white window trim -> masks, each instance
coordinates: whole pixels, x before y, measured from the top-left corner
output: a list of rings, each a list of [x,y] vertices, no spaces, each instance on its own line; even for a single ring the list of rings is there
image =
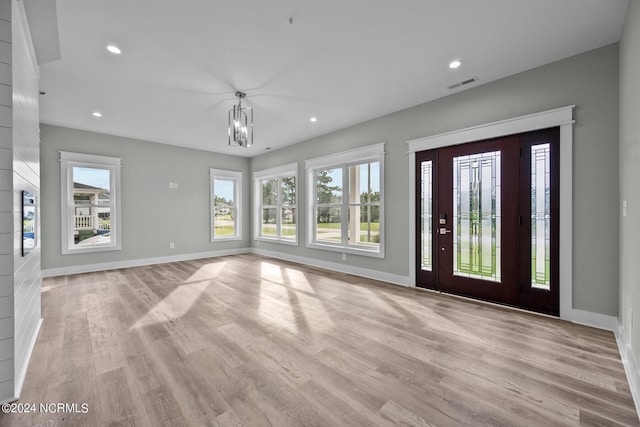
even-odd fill
[[[385,143],[379,143],[360,148],[311,159],[305,161],[305,167],[307,175],[307,236],[306,247],[316,249],[380,258],[385,258],[385,234],[384,195],[385,169],[384,165],[385,151]],[[380,236],[379,251],[353,245],[320,243],[315,241],[315,234],[317,209],[315,209],[316,189],[314,175],[316,170],[337,167],[341,168],[363,163],[376,161],[380,163],[380,211],[379,215],[380,221]],[[343,183],[345,178],[343,173]]]
[[[299,225],[298,216],[298,192],[299,183],[298,176],[298,163],[292,163],[254,172],[253,174],[254,192],[254,240],[289,245],[294,246],[298,246]],[[280,236],[275,237],[261,236],[262,224],[261,220],[262,208],[261,210],[262,190],[259,181],[270,179],[287,177],[292,176],[295,178],[296,188],[296,202],[294,206],[296,214],[295,215],[296,230],[295,241],[284,239]],[[278,208],[280,211],[281,207],[279,204]]]
[[[211,242],[234,241],[242,240],[242,177],[243,173],[240,171],[234,171],[210,168],[210,225],[211,229],[210,232]],[[236,201],[236,235],[228,237],[214,237],[215,225],[214,202],[214,179],[217,178],[235,179],[236,183],[234,196]]]
[[[121,179],[120,175],[122,158],[70,152],[60,151],[61,173],[61,249],[63,255],[121,250],[122,246],[121,219]],[[110,196],[113,208],[110,228],[111,232],[112,242],[108,244],[79,247],[73,245],[73,216],[69,214],[73,204],[73,167],[91,167],[110,170]]]

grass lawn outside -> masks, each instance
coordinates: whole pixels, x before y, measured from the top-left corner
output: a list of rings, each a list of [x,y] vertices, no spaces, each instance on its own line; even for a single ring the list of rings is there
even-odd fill
[[[340,233],[341,225],[340,223],[318,223],[316,226],[317,238],[318,240],[333,241],[340,241],[341,239]],[[359,237],[359,243],[366,244],[372,244],[377,245],[379,242],[373,239],[378,239],[380,232],[380,224],[376,222],[368,223],[360,223],[360,229],[361,233]],[[368,232],[370,229],[370,235],[372,242],[368,242]]]
[[[235,227],[232,225],[226,225],[224,226],[217,226],[214,228],[214,232],[215,236],[226,236],[235,235]]]
[[[281,234],[282,238],[289,237],[295,238],[297,229],[295,224],[282,224],[281,229]],[[276,224],[266,224],[262,223],[262,236],[271,237],[277,237],[276,232]]]
[[[232,215],[229,214],[225,215],[219,215],[215,217],[214,224],[214,236],[231,236],[235,235],[235,224]]]

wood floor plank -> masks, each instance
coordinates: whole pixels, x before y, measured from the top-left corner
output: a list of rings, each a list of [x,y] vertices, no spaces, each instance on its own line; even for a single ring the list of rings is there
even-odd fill
[[[613,333],[529,313],[268,258],[246,254],[43,279],[42,313],[44,321],[31,359],[20,403],[86,403],[89,412],[0,414],[0,426],[276,426],[448,426],[452,425],[559,426],[640,426]]]
[[[215,419],[216,423],[220,427],[242,427],[245,425],[239,417],[231,410],[230,410],[220,415]]]
[[[114,326],[111,321],[111,314],[108,305],[101,302],[96,301],[94,305],[87,310],[87,314],[96,370],[97,375],[124,367],[126,363],[125,356],[118,340]]]
[[[395,425],[400,425],[410,427],[423,427],[434,426],[407,410],[400,405],[390,400],[379,410],[382,417],[391,421]]]
[[[243,365],[237,368],[241,383],[251,392],[250,397],[255,401],[259,402],[260,406],[264,411],[271,424],[278,426],[326,426],[331,424],[326,416],[316,411],[297,390],[290,387],[279,377],[256,362]]]
[[[591,411],[582,409],[580,412],[580,425],[587,427],[621,427],[629,424],[621,424],[614,421],[608,418],[598,415]]]
[[[232,339],[268,370],[276,374],[292,388],[297,388],[310,380],[310,376],[306,373],[300,370],[297,365],[293,362],[275,345],[271,343],[266,338],[254,335],[248,331],[244,330],[234,323],[230,323],[217,329],[231,339]]]
[[[98,375],[97,386],[99,393],[99,400],[98,417],[101,421],[100,424],[137,425],[148,425],[143,417],[142,408],[139,401],[134,401],[125,371],[122,367],[118,369]]]
[[[343,425],[368,427],[377,425],[382,426],[391,425],[391,423],[385,423],[381,417],[376,416],[370,411],[360,411],[354,408],[353,402],[348,402],[340,398],[338,394],[312,379],[299,388],[299,392],[302,393],[316,410],[326,415],[329,420],[331,425]]]
[[[142,396],[142,399],[147,416],[152,426],[172,427],[175,426],[185,425],[186,423],[179,405],[168,387],[164,386],[160,386],[157,388],[149,391]]]
[[[214,418],[230,409],[229,405],[217,391],[216,385],[212,383],[211,378],[204,374],[206,371],[200,370],[198,366],[194,366],[188,362],[188,355],[181,350],[171,338],[167,338],[149,343],[152,355],[175,398],[179,402],[184,417],[190,419],[196,424],[205,425],[214,425]]]

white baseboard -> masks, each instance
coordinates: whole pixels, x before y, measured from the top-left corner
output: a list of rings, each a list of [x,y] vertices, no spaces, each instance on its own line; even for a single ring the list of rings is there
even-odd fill
[[[617,327],[618,321],[617,317],[598,313],[575,309],[571,309],[566,312],[561,312],[560,318],[574,323],[615,332]]]
[[[27,354],[27,360],[23,363],[21,371],[17,373],[15,385],[15,400],[19,399],[26,376],[28,367],[37,339],[43,320],[41,317],[38,321],[34,332],[29,343]]]
[[[302,264],[323,268],[334,271],[368,278],[405,286],[409,286],[409,276],[398,275],[376,270],[372,270],[364,268],[343,264],[320,260],[277,252],[253,247],[250,252],[258,255],[295,262]]]
[[[640,418],[640,369],[637,363],[638,359],[634,353],[630,343],[627,343],[625,337],[626,337],[625,330],[621,324],[617,321],[617,326],[614,331],[617,343],[631,392],[639,418]]]
[[[190,260],[239,254],[247,253],[251,252],[250,249],[244,248],[233,249],[174,255],[168,256],[138,259],[112,262],[71,266],[47,269],[42,271],[43,278],[101,271],[141,266],[157,264]]]

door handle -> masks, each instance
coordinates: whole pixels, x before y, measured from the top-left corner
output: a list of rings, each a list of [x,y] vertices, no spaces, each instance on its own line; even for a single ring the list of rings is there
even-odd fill
[[[444,235],[448,233],[451,233],[451,230],[447,230],[446,228],[440,228],[439,230],[439,234]]]

